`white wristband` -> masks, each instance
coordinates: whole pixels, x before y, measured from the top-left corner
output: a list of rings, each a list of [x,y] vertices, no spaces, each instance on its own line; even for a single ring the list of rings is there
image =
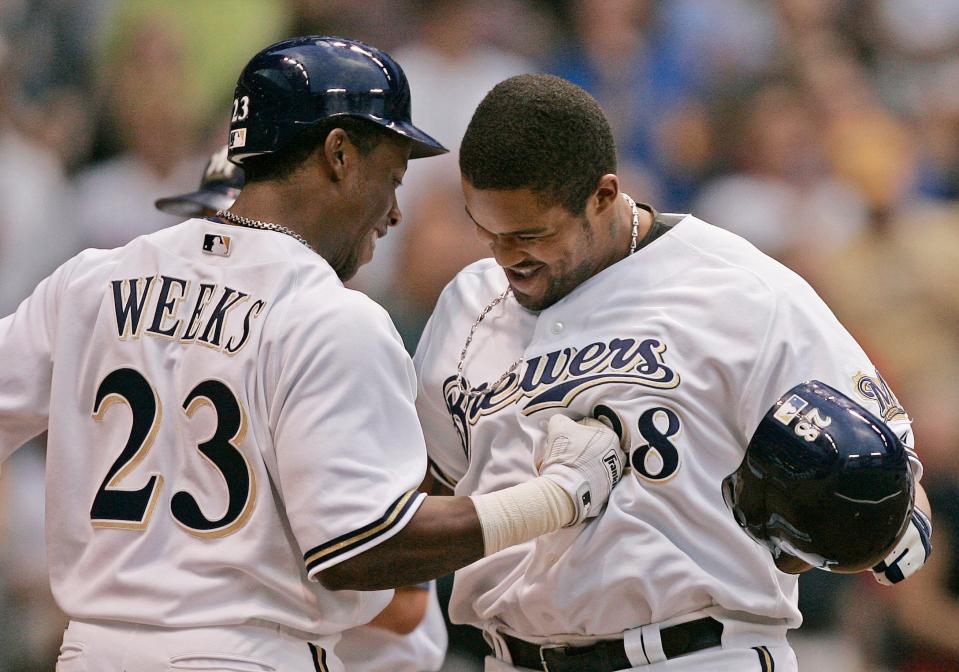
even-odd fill
[[[486,556],[508,547],[528,541],[546,533],[554,531],[573,522],[576,514],[574,506],[568,494],[547,476],[540,476],[524,483],[491,493],[470,496],[474,504],[482,529]]]

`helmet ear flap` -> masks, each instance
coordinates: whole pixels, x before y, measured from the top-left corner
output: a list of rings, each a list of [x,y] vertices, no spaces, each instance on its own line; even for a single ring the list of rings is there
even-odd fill
[[[741,465],[723,481],[723,494],[738,523],[754,539],[771,550],[776,557],[782,551],[815,566],[842,572],[852,572],[872,567],[895,544],[909,520],[913,506],[914,484],[905,447],[888,427],[866,409],[838,391],[818,381],[810,381],[789,389],[765,415],[750,441]]]

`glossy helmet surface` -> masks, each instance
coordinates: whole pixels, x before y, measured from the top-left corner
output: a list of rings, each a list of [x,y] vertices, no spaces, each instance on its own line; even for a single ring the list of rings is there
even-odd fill
[[[817,380],[794,386],[767,412],[749,443],[743,463],[723,481],[723,494],[738,523],[752,538],[769,548],[776,558],[783,551],[810,564],[837,572],[854,572],[869,568],[881,561],[906,530],[913,507],[915,487],[905,447],[887,425],[849,397]]]
[[[302,131],[319,122],[332,117],[345,116],[365,119],[412,141],[411,158],[434,156],[448,151],[442,144],[412,124],[410,87],[403,70],[390,56],[375,47],[351,39],[323,36],[308,36],[289,39],[270,46],[253,57],[241,73],[235,90],[229,140],[229,160],[241,165],[246,158],[276,152]]]

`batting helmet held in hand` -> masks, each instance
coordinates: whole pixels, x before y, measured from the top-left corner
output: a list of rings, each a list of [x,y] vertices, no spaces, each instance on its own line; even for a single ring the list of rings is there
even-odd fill
[[[820,381],[809,381],[790,389],[765,415],[751,439],[741,466],[723,480],[723,495],[740,526],[754,539],[769,548],[777,559],[782,551],[814,566],[838,572],[854,572],[867,569],[881,561],[906,530],[913,507],[915,487],[905,447],[888,426],[850,398]]]
[[[307,36],[282,41],[265,49],[252,58],[241,74],[236,87],[229,135],[229,159],[241,165],[246,158],[278,151],[302,131],[319,122],[332,117],[345,116],[365,119],[410,140],[413,145],[410,158],[434,156],[448,151],[442,144],[412,124],[410,86],[400,66],[385,52],[364,43],[339,37]]]

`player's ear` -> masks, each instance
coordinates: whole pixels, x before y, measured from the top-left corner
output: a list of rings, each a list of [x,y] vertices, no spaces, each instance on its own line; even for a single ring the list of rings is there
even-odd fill
[[[327,136],[323,146],[322,157],[328,169],[331,182],[338,182],[343,180],[352,162],[352,153],[355,153],[355,149],[346,132],[340,128],[334,128]]]
[[[618,176],[614,174],[605,174],[599,180],[595,191],[589,200],[588,206],[597,215],[605,214],[617,201],[620,191],[618,180]]]

